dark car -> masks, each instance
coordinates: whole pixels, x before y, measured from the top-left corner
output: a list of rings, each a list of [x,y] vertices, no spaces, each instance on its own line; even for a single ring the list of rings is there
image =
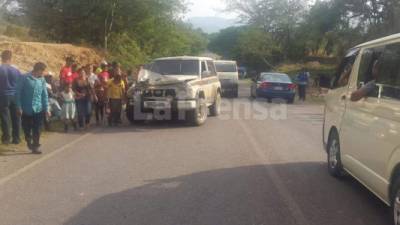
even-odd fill
[[[269,102],[273,99],[285,99],[290,104],[294,103],[296,92],[296,86],[291,79],[287,74],[278,73],[274,73],[261,73],[257,78],[253,79],[253,82],[251,86],[251,97],[255,98],[260,97],[267,98]]]

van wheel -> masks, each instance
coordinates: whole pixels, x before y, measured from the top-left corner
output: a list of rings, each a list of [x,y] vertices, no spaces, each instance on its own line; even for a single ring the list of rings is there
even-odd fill
[[[233,98],[238,98],[239,96],[239,91],[237,87],[233,92]]]
[[[217,116],[219,116],[221,111],[221,95],[219,91],[218,90],[214,104],[210,107],[210,115],[214,117]]]
[[[194,110],[187,112],[186,117],[187,115],[187,121],[190,125],[195,126],[200,126],[204,124],[207,118],[208,114],[208,108],[204,98],[199,98],[197,102],[197,108]]]
[[[338,135],[336,132],[332,132],[329,139],[328,144],[328,170],[330,174],[334,177],[339,178],[344,176],[345,174],[342,163],[341,158],[340,147],[340,143]]]

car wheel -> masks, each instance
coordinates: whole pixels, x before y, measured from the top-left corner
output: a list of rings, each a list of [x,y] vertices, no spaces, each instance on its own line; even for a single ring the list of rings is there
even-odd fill
[[[216,98],[214,103],[210,108],[210,115],[216,117],[214,116],[218,116],[220,115],[221,107],[221,95],[219,91],[216,96]]]
[[[187,115],[187,120],[190,125],[195,126],[200,126],[204,124],[207,118],[208,109],[206,104],[205,99],[201,98],[196,102],[198,102],[197,107],[196,109],[188,112]]]
[[[342,163],[341,158],[340,147],[340,143],[338,135],[336,132],[332,132],[329,139],[328,144],[328,160],[327,158],[328,164],[328,170],[331,175],[338,178],[343,177],[345,174]]]
[[[396,225],[400,225],[400,178],[397,178],[391,190],[391,201],[393,220],[393,224]]]

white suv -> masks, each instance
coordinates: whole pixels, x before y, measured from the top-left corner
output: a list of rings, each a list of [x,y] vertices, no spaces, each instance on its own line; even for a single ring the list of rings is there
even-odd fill
[[[191,124],[197,126],[201,125],[206,121],[209,111],[211,116],[216,116],[220,114],[221,94],[221,85],[217,77],[216,69],[212,58],[183,56],[179,57],[160,58],[155,60],[147,67],[148,69],[142,71],[141,80],[128,91],[128,95],[127,116],[131,123],[140,122],[146,120],[169,120],[174,119],[185,120]]]
[[[358,180],[389,206],[393,207],[394,221],[396,225],[400,224],[400,33],[360,45],[350,50],[341,64],[331,89],[326,98],[326,103],[323,133],[323,139],[328,155],[328,169],[333,176],[338,177],[349,174]]]

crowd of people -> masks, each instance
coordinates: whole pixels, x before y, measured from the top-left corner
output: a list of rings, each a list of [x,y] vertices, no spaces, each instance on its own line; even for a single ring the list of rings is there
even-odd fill
[[[123,106],[126,98],[127,89],[136,79],[138,74],[131,70],[124,73],[118,61],[108,64],[105,60],[98,65],[89,64],[81,65],[72,57],[67,57],[65,65],[60,70],[59,79],[55,78],[53,72],[47,72],[47,67],[45,63],[39,62],[34,65],[32,71],[23,75],[12,63],[12,51],[6,50],[1,53],[2,63],[0,67],[0,118],[3,144],[20,144],[20,127],[22,127],[28,148],[35,154],[41,154],[40,147],[40,136],[43,123],[46,129],[50,129],[51,121],[55,118],[63,121],[65,132],[69,132],[70,128],[74,130],[86,130],[92,123],[92,115],[95,115],[95,121],[97,125],[107,124],[111,126],[119,126],[122,122],[121,118]]]

